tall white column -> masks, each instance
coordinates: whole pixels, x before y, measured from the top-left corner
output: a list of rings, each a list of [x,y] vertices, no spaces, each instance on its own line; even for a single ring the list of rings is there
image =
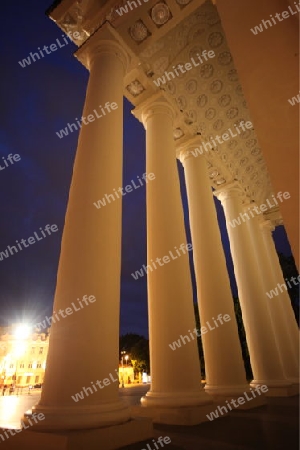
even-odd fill
[[[142,400],[143,407],[162,407],[163,411],[156,421],[168,423],[187,424],[198,423],[206,419],[204,411],[208,409],[199,407],[207,404],[211,409],[211,400],[201,385],[200,365],[195,332],[195,321],[188,251],[179,250],[186,247],[186,238],[175,149],[173,137],[173,110],[163,97],[156,96],[152,101],[138,108],[135,114],[142,119],[146,129],[146,165],[147,173],[155,173],[155,180],[147,184],[147,264],[153,268],[148,271],[148,301],[151,371],[152,381],[150,390]],[[174,341],[180,341],[181,348],[171,349]],[[188,407],[201,408],[194,409],[193,418],[188,412]],[[165,260],[163,266],[158,262],[158,258]]]
[[[244,211],[249,217],[246,222],[250,235],[257,266],[259,271],[263,287],[264,299],[266,303],[270,314],[272,327],[280,358],[284,373],[286,378],[293,383],[298,383],[298,367],[296,359],[293,349],[293,342],[290,341],[290,337],[282,306],[282,299],[278,296],[274,296],[271,300],[266,293],[275,288],[274,284],[275,280],[273,274],[271,262],[268,256],[260,226],[260,218],[253,210],[254,202],[244,207]]]
[[[208,174],[206,161],[203,155],[196,157],[190,152],[198,147],[200,143],[190,144],[186,143],[184,150],[180,152],[180,159],[184,167],[189,209],[190,224],[193,247],[193,254],[201,325],[206,326],[207,332],[201,336],[204,350],[206,377],[206,391],[215,397],[226,397],[239,396],[249,388],[246,378],[242,355],[229,279],[221,239],[211,186]],[[223,318],[226,314],[230,320],[226,323]],[[221,321],[217,319],[221,316]]]
[[[292,307],[289,295],[285,286],[287,282],[294,283],[290,280],[284,280],[282,271],[272,235],[272,232],[275,228],[269,219],[261,222],[260,225],[264,243],[273,275],[273,289],[278,288],[278,298],[280,299],[280,303],[282,315],[282,319],[284,319],[286,324],[286,333],[289,335],[290,345],[292,349],[297,363],[297,367],[299,368],[299,330]],[[298,275],[298,283],[300,282],[300,278]]]
[[[98,210],[93,203],[122,186],[123,105],[123,80],[126,64],[126,56],[121,47],[112,40],[101,40],[102,34],[101,29],[76,55],[84,59],[90,71],[83,116],[94,114],[95,120],[81,127],[63,233],[54,305],[54,312],[64,311],[74,303],[77,308],[84,295],[93,295],[96,300],[91,304],[52,325],[44,385],[40,401],[33,409],[44,414],[46,418],[39,427],[49,429],[87,429],[122,423],[129,420],[129,409],[118,396],[119,381],[116,374],[119,364],[119,332],[121,245],[121,200],[117,199]],[[117,108],[104,115],[102,109],[107,102],[117,104]],[[76,403],[72,397],[84,389],[90,388]],[[94,110],[103,117],[96,117]]]
[[[226,222],[234,268],[245,329],[254,379],[250,385],[266,384],[269,389],[266,395],[282,396],[289,395],[290,391],[291,385],[285,378],[274,336],[272,325],[263,288],[246,222],[239,216],[243,211],[243,207],[241,197],[241,191],[238,185],[234,183],[219,190],[215,193],[222,203],[225,212]],[[233,223],[233,219],[240,219],[240,224]]]

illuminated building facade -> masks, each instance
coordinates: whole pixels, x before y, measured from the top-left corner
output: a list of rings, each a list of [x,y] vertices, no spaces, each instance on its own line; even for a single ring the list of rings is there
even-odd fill
[[[12,385],[16,388],[20,388],[32,386],[43,383],[46,365],[46,360],[48,352],[49,340],[49,330],[45,333],[32,333],[28,327],[15,324],[10,327],[0,328],[0,361],[1,385]]]

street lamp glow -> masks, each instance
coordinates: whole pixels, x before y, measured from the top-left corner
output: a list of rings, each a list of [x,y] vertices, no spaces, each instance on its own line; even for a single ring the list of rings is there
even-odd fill
[[[26,339],[30,334],[31,330],[29,326],[24,324],[25,325],[19,325],[15,330],[14,334],[16,338],[21,340],[22,339]]]

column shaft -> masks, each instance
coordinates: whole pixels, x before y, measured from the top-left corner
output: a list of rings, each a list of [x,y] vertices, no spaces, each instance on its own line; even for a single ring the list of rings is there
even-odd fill
[[[262,233],[260,228],[258,215],[247,220],[247,225],[251,239],[258,269],[260,274],[262,283],[264,290],[265,300],[270,314],[272,327],[280,358],[284,373],[287,379],[295,383],[298,379],[298,369],[296,360],[293,349],[293,345],[291,345],[289,333],[283,312],[281,296],[276,296],[271,299],[267,296],[267,292],[275,288],[274,283],[275,282],[269,258],[265,247]]]
[[[54,305],[54,311],[64,310],[74,303],[78,308],[78,302],[85,294],[95,296],[96,302],[52,325],[44,386],[40,402],[34,409],[45,414],[44,426],[53,429],[91,428],[128,421],[129,415],[128,409],[120,400],[118,394],[119,381],[116,371],[119,365],[119,316],[121,253],[121,211],[122,205],[120,199],[111,200],[98,210],[93,203],[122,186],[123,97],[123,86],[124,66],[117,54],[121,49],[116,45],[106,42],[95,48],[90,63],[90,73],[83,115],[83,118],[96,111],[103,116],[86,125],[82,125],[75,161],[63,234]],[[117,109],[105,114],[99,108],[107,102],[116,102]],[[84,387],[89,390],[77,404],[73,399]],[[96,382],[108,379],[111,383],[96,387]]]
[[[285,379],[278,351],[276,344],[266,300],[264,293],[249,234],[245,220],[239,216],[243,209],[239,188],[234,186],[219,191],[215,193],[221,201],[224,209],[228,234],[229,235],[231,252],[233,260],[235,274],[243,317],[250,357],[254,378],[251,385],[262,384],[266,384],[269,388],[268,396],[272,394],[272,388],[275,395],[285,395],[286,390],[292,385]],[[239,219],[240,224],[234,223],[233,219]]]
[[[147,173],[155,173],[155,180],[147,185],[147,261],[148,265],[156,264],[157,268],[148,271],[148,297],[151,368],[152,382],[150,392],[141,400],[144,406],[177,407],[205,404],[211,401],[201,386],[200,364],[199,360],[195,330],[195,319],[193,307],[193,300],[188,251],[184,249],[186,245],[183,211],[181,202],[179,181],[173,135],[171,110],[167,103],[157,103],[150,107],[143,116],[146,129],[146,159]],[[165,255],[170,260],[160,267],[158,258],[162,259]],[[174,341],[178,341],[180,348],[170,349]]]
[[[273,289],[278,288],[278,297],[282,315],[282,320],[284,320],[286,325],[286,332],[289,337],[290,345],[293,351],[298,370],[299,370],[299,330],[292,307],[290,298],[288,293],[284,286],[286,283],[284,279],[282,271],[272,235],[272,231],[274,228],[269,221],[261,222],[261,230],[263,237],[263,239],[273,276]]]
[[[216,395],[237,395],[248,389],[242,355],[229,280],[212,192],[205,159],[203,156],[195,157],[191,154],[181,153],[181,160],[184,166],[189,208],[190,223],[193,247],[193,254],[201,325],[207,327],[207,333],[203,334],[201,338],[203,343],[205,360],[206,376],[206,389],[208,393]],[[226,314],[230,317],[230,321],[221,323],[217,318]],[[209,329],[207,323],[211,325]]]

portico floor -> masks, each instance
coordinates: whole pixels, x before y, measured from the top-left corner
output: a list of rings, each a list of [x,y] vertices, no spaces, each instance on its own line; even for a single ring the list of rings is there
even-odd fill
[[[158,436],[167,436],[171,437],[171,443],[164,446],[163,450],[282,450],[298,450],[299,446],[298,436],[299,432],[299,396],[285,398],[267,398],[267,405],[254,409],[241,411],[237,410],[233,411],[228,415],[200,425],[190,427],[159,425],[154,425],[154,433],[153,438],[156,443]],[[11,428],[18,427],[19,419],[26,410],[39,399],[39,392],[30,396],[26,395],[8,397],[0,397],[0,427]],[[149,385],[129,386],[119,390],[121,395],[135,413],[141,396],[147,392]],[[156,450],[152,440],[141,442],[125,447],[119,450],[135,450],[150,449],[145,445],[149,443],[151,449]],[[217,403],[212,410],[217,408]]]
[[[299,396],[285,398],[267,398],[267,405],[253,409],[241,411],[237,410],[224,417],[192,427],[173,426],[163,425],[154,425],[155,433],[153,437],[156,441],[159,436],[169,436],[171,439],[171,444],[165,445],[164,450],[282,450],[299,450]],[[142,442],[128,447],[123,447],[122,450],[136,450],[149,449]],[[155,449],[154,444],[152,444],[151,449]]]

